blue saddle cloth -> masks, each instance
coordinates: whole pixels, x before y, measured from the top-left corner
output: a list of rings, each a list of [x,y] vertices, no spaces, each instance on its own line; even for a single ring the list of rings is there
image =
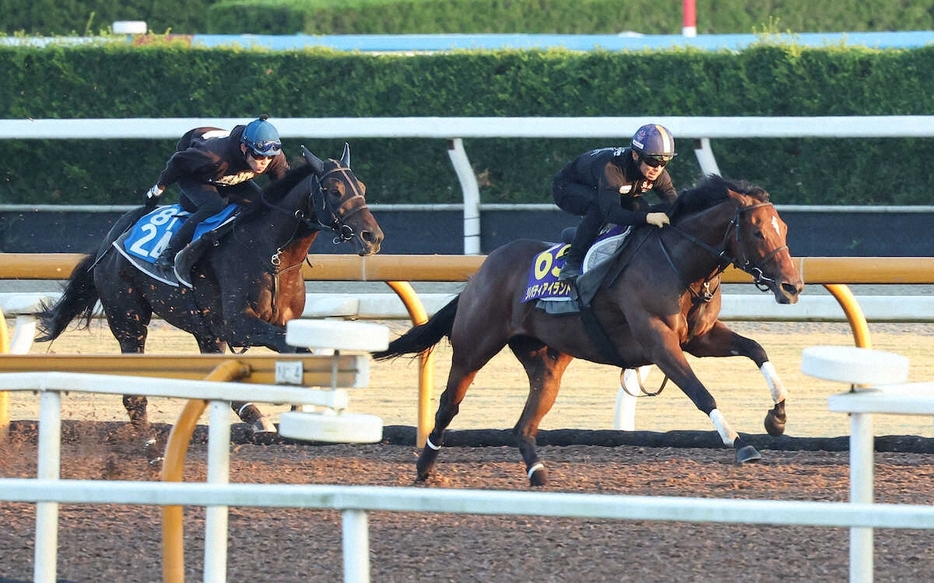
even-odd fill
[[[130,255],[142,261],[149,263],[154,263],[165,248],[175,231],[190,214],[182,209],[179,205],[175,204],[156,208],[138,221],[123,240],[123,249]],[[228,221],[240,206],[236,204],[229,204],[222,211],[199,224],[193,237],[192,242],[196,241],[206,233],[212,231]]]

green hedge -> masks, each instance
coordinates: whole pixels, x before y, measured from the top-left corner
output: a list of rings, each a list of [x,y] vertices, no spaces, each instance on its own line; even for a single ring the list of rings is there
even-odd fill
[[[460,0],[289,0],[272,3],[260,0],[223,0],[208,8],[207,31],[220,34],[362,34],[467,33],[522,33],[613,34],[624,31],[635,31],[646,34],[680,34],[682,26],[682,4],[680,0],[657,0],[651,3],[608,0]],[[759,0],[697,0],[697,30],[701,34],[747,33],[766,30],[803,32],[852,31],[927,30],[934,28],[934,0],[921,0],[909,3],[898,0],[836,0],[822,3],[811,0],[786,0],[782,2],[763,2]]]
[[[624,31],[635,31],[647,34],[680,34],[682,23],[681,0],[657,0],[651,3],[610,0],[415,0],[189,0],[93,0],[85,3],[74,0],[0,0],[0,33],[13,34],[21,31],[33,35],[93,34],[108,29],[114,20],[145,20],[155,33],[276,34],[536,33],[612,34]],[[747,33],[769,31],[820,32],[934,30],[934,0],[838,0],[816,3],[811,0],[784,0],[776,3],[757,0],[697,0],[697,27],[700,34]]]
[[[94,35],[111,30],[112,22],[122,20],[146,20],[149,29],[160,34],[168,32],[191,34],[207,30],[206,11],[216,0],[161,0],[157,2],[150,0],[95,0],[88,2],[73,0],[0,0],[0,14],[4,15],[0,23],[0,33],[11,34],[20,33],[43,36],[76,35]]]
[[[762,45],[738,53],[676,50],[650,52],[476,51],[410,57],[313,50],[277,52],[256,50],[192,49],[177,42],[135,47],[126,45],[0,49],[0,118],[251,117],[266,112],[275,117],[504,116],[780,116],[932,114],[934,104],[934,46],[909,51]],[[713,140],[713,147],[723,175],[746,179],[766,187],[779,204],[932,204],[928,160],[934,159],[934,139],[748,140]],[[4,140],[0,142],[0,203],[134,203],[153,182],[171,151],[175,140],[24,141]],[[353,140],[355,170],[368,185],[371,203],[460,202],[460,190],[442,140]],[[483,202],[549,202],[550,179],[572,156],[594,147],[626,143],[626,135],[615,141],[506,139],[468,140],[464,144],[479,178]],[[692,183],[700,174],[688,143],[681,139],[672,173],[678,187]],[[286,151],[295,155],[301,142],[323,156],[338,156],[342,141],[285,140]]]

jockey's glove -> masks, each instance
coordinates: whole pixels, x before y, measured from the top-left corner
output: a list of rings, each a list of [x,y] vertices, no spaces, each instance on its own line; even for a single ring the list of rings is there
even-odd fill
[[[651,225],[660,228],[671,223],[666,213],[658,212],[651,212],[646,215],[646,222]]]
[[[148,190],[146,194],[147,202],[153,204],[156,202],[163,192],[164,188],[157,184]]]

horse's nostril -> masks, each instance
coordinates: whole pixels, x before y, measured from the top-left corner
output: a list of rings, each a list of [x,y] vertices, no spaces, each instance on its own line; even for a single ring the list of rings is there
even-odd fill
[[[789,283],[783,283],[781,287],[787,293],[791,295],[797,295],[800,291],[799,286]]]

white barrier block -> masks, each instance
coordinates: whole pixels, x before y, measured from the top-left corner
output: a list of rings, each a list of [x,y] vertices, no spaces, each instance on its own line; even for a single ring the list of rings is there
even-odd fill
[[[894,353],[850,346],[818,346],[805,348],[802,354],[801,370],[805,374],[821,379],[857,385],[884,385],[902,383],[908,380],[909,363],[908,358]]]
[[[342,414],[327,410],[322,412],[308,412],[292,411],[282,413],[280,417],[279,430],[280,435],[287,438],[308,441],[315,441],[333,443],[378,443],[382,438],[383,420],[378,416],[342,412]]]
[[[292,320],[287,323],[286,340],[289,345],[314,349],[353,350],[370,352],[385,350],[389,343],[389,328],[383,325],[373,323],[351,322],[335,320]]]

